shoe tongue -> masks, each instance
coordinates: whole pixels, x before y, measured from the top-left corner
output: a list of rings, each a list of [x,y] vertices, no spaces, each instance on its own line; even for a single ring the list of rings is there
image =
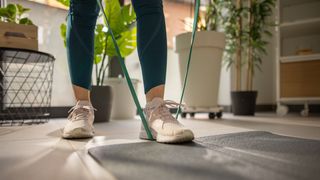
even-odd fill
[[[147,107],[152,108],[162,103],[163,101],[163,99],[158,97],[156,97],[152,99],[153,100],[147,103]]]
[[[89,101],[79,100],[77,103],[77,105],[82,106],[91,106],[91,103]]]

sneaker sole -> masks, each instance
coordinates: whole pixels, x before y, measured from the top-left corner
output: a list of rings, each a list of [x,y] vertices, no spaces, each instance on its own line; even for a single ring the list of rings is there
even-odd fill
[[[86,130],[88,129],[82,128],[76,128],[71,131],[67,133],[63,133],[62,137],[66,139],[73,139],[88,138],[92,138],[94,135],[95,134],[91,131]]]
[[[159,143],[174,144],[189,142],[193,140],[194,140],[194,136],[192,132],[186,131],[187,132],[181,135],[169,136],[157,134],[156,132],[151,129],[153,138]],[[146,130],[141,130],[139,137],[140,139],[149,140],[145,131]]]

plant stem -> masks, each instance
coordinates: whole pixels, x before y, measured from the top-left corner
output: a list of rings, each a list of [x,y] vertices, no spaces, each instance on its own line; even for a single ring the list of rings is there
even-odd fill
[[[104,64],[107,54],[107,45],[108,35],[106,35],[105,45],[104,54],[103,52],[103,57],[100,69],[99,68],[99,73],[98,77],[99,75],[100,84],[98,84],[102,86],[103,85],[103,81],[100,80],[104,78],[101,77],[102,73],[102,70],[106,68],[104,68]]]
[[[113,59],[109,58],[108,57],[108,62],[103,71],[102,79],[102,83],[103,81],[104,83],[105,73],[110,64],[110,61]]]
[[[253,72],[253,49],[252,44],[253,36],[252,32],[253,24],[254,19],[252,10],[253,0],[248,0],[249,13],[248,16],[248,35],[249,33],[248,39],[248,43],[247,56],[248,60],[247,67],[247,71],[246,88],[249,92],[250,91],[252,90]]]
[[[103,57],[100,68],[99,69],[99,73],[98,77],[99,75],[100,84],[98,85],[101,85],[102,84],[101,79],[102,69],[103,69],[106,56],[106,54],[104,51],[103,56]]]
[[[98,65],[99,64],[95,63],[95,68],[96,80],[96,84],[98,87]]]
[[[241,12],[238,16],[237,24],[238,30],[237,44],[236,57],[235,69],[236,73],[235,75],[236,83],[236,91],[240,91],[241,89],[241,79],[242,79],[241,75],[241,71],[242,55],[242,51],[241,53],[242,47],[242,38],[241,40],[242,32],[242,21]],[[242,0],[237,0],[237,2],[236,7],[239,12],[242,8]]]

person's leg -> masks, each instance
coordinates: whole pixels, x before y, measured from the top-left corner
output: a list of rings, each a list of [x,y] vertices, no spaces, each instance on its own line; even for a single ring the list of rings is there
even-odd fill
[[[165,21],[163,12],[162,1],[160,0],[132,0],[133,5],[137,16],[137,40],[138,52],[142,70],[144,85],[144,91],[148,102],[157,97],[163,98],[164,94],[164,86],[166,78],[167,52],[167,41],[166,36]]]
[[[91,104],[90,99],[91,80],[93,64],[94,46],[94,32],[97,18],[100,10],[96,0],[70,0],[70,7],[67,22],[67,53],[70,75],[73,86],[74,93],[77,103],[73,108],[68,118],[69,120],[64,129],[63,136],[65,138],[77,138],[92,137],[93,133],[94,109]]]
[[[165,20],[163,10],[162,0],[132,0],[133,5],[137,16],[137,39],[138,51],[143,77],[145,95],[146,93],[147,104],[144,110],[149,123],[148,123],[154,138],[159,142],[170,143],[175,143],[189,141],[193,140],[194,136],[191,130],[184,128],[171,114],[167,105],[176,105],[178,104],[171,101],[164,101],[163,99],[165,87],[167,59],[167,44]],[[140,135],[140,138],[145,139],[147,138],[144,128],[142,127]]]
[[[93,65],[94,45],[94,33],[97,17],[99,13],[99,8],[95,0],[71,0],[67,23],[67,52],[71,81],[73,85],[75,96],[77,100],[89,100],[89,91],[91,88],[91,78]]]

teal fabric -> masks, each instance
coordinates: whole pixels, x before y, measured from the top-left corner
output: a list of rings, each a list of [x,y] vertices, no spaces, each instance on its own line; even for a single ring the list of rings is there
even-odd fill
[[[165,84],[167,59],[167,42],[162,0],[132,0],[133,7],[137,15],[137,39],[138,53],[141,66],[144,84],[144,90],[146,94],[151,89],[159,85]],[[70,73],[72,84],[88,89],[91,89],[91,80],[93,63],[94,45],[94,31],[98,15],[100,10],[96,0],[71,0],[68,17],[67,30],[67,53]]]
[[[138,53],[142,70],[143,79],[144,83],[144,89],[146,93],[152,88],[165,83],[166,76],[167,54],[167,49],[166,28],[164,16],[163,11],[162,0],[131,0],[137,16],[137,39]]]
[[[70,75],[72,83],[73,84],[87,89],[91,89],[91,78],[93,65],[94,45],[94,31],[98,14],[100,10],[95,0],[71,0],[67,22],[67,53]]]

